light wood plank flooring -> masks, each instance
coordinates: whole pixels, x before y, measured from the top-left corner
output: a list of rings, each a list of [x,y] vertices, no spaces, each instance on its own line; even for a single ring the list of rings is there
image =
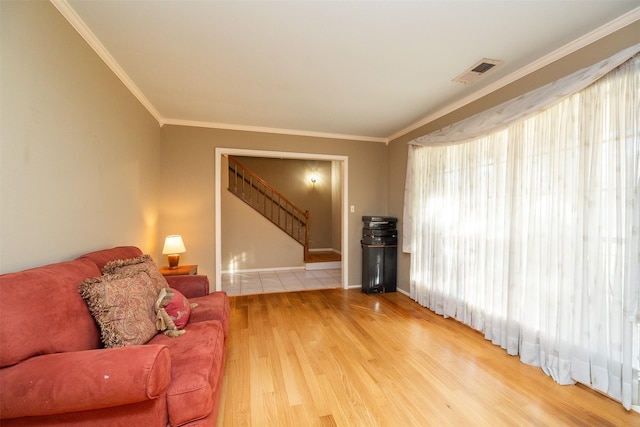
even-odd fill
[[[640,414],[625,411],[620,404],[583,386],[559,386],[538,368],[525,365],[484,339],[481,334],[451,319],[445,319],[420,306],[403,294],[366,295],[358,290],[321,290],[231,297],[231,327],[218,425],[225,426],[562,426],[640,426]]]

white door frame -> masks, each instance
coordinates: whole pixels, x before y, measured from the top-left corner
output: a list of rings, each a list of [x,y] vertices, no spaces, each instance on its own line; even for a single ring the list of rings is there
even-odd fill
[[[215,264],[216,269],[215,282],[216,292],[221,290],[222,261],[221,246],[221,237],[222,223],[221,216],[222,172],[221,168],[223,155],[230,155],[256,157],[267,157],[312,160],[335,161],[341,162],[342,168],[342,200],[341,233],[342,285],[343,289],[348,289],[348,202],[348,156],[302,153],[257,150],[226,148],[216,147],[215,152]]]

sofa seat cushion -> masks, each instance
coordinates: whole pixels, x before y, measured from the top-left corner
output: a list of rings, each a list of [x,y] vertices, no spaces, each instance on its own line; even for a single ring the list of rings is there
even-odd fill
[[[209,320],[218,320],[222,322],[225,337],[227,337],[229,332],[230,306],[228,297],[225,292],[214,292],[202,297],[190,298],[189,301],[198,305],[190,311],[190,322],[193,323]]]
[[[225,345],[223,327],[220,321],[213,320],[194,323],[190,323],[185,327],[186,333],[181,336],[173,338],[159,334],[148,343],[166,345],[169,349],[171,356],[171,365],[172,379],[167,392],[167,402],[170,424],[176,426],[206,417],[214,408],[215,402],[216,388],[221,386],[223,372]]]

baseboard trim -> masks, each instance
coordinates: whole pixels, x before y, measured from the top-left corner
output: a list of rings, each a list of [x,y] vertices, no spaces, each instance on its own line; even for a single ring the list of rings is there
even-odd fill
[[[410,297],[409,291],[408,293],[407,291],[397,288],[396,291],[402,294],[408,296],[406,297]]]
[[[396,288],[396,292],[400,293],[409,297],[410,297],[410,294],[408,292],[398,288]],[[350,285],[349,284],[348,289],[351,289],[362,288],[362,285]]]

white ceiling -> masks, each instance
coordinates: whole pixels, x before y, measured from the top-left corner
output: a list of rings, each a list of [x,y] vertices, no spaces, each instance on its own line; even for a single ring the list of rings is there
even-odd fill
[[[110,0],[51,0],[62,13],[89,42],[161,124],[179,124],[309,135],[324,135],[385,142],[544,65],[639,18],[639,1],[525,1],[456,1],[212,1],[168,0],[118,1]],[[451,80],[483,58],[503,60],[504,64],[468,86]]]

